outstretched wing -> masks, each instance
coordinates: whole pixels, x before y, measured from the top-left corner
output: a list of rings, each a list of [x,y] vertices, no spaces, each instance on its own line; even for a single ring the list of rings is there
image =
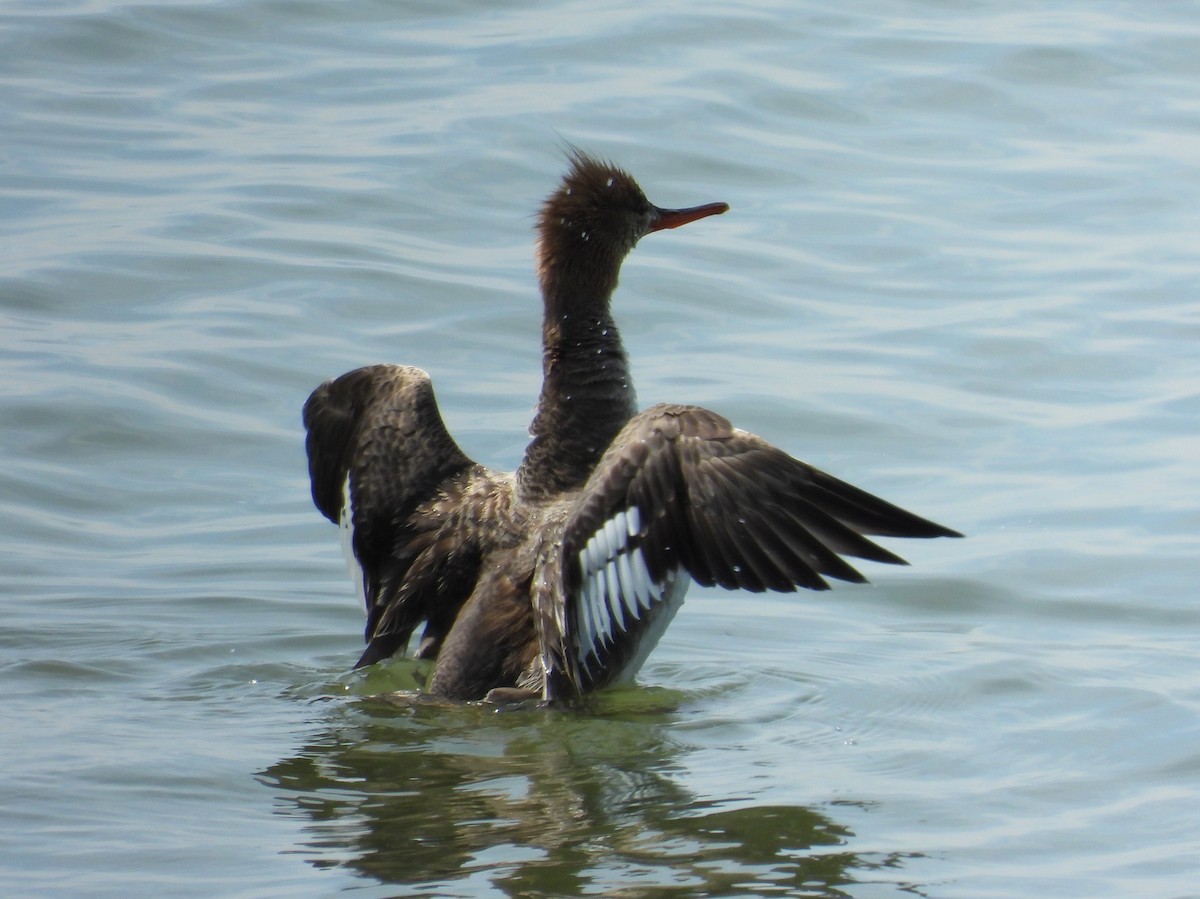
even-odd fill
[[[355,370],[323,384],[311,394],[303,410],[313,501],[321,512],[342,529],[344,549],[367,609],[366,637],[372,644],[358,664],[368,664],[404,648],[417,622],[432,615],[432,591],[416,589],[425,581],[436,580],[428,564],[438,522],[435,515],[413,516],[414,511],[443,494],[460,490],[475,466],[449,435],[438,410],[428,374],[416,367],[393,365],[375,365]],[[473,581],[473,572],[462,576]]]
[[[547,603],[539,602],[539,620],[544,637],[548,692],[583,692],[635,674],[680,603],[689,580],[731,589],[792,591],[799,587],[828,590],[827,577],[860,583],[865,580],[841,555],[900,565],[904,560],[867,539],[865,534],[905,537],[961,536],[956,532],[913,514],[797,460],[753,434],[733,428],[725,418],[699,407],[658,405],[632,418],[600,461],[566,521],[558,563],[566,605],[553,615]]]

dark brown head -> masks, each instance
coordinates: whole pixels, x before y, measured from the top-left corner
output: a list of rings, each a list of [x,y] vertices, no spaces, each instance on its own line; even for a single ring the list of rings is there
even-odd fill
[[[537,266],[544,294],[548,297],[563,291],[581,299],[588,297],[606,300],[615,288],[621,261],[643,236],[654,231],[677,227],[697,219],[727,211],[727,204],[717,203],[677,210],[659,208],[650,203],[631,175],[611,164],[574,149],[569,158],[570,167],[561,185],[545,202],[538,223]]]

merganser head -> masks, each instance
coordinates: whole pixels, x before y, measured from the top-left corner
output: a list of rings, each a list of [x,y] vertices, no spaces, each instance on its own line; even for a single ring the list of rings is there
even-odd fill
[[[662,209],[651,203],[631,175],[613,164],[573,149],[569,157],[570,166],[560,186],[544,203],[538,223],[537,268],[544,292],[550,292],[558,278],[569,277],[574,293],[593,287],[606,296],[614,289],[621,262],[642,237],[650,232],[678,227],[701,218],[728,211],[726,203],[712,203],[684,209]]]

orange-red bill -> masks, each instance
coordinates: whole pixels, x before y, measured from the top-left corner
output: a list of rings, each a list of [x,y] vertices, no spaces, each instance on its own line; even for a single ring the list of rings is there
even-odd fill
[[[725,213],[729,208],[728,203],[718,202],[682,209],[664,209],[655,207],[656,217],[650,228],[650,232],[667,229],[673,229],[705,217]]]

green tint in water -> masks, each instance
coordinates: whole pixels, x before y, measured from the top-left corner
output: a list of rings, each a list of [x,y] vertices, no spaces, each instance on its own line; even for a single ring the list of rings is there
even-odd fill
[[[822,811],[796,806],[771,806],[732,797],[722,802],[700,802],[680,778],[681,759],[692,750],[676,736],[683,694],[654,689],[634,689],[597,695],[583,710],[501,709],[485,704],[457,704],[409,695],[371,696],[337,708],[323,730],[293,755],[259,775],[308,819],[303,851],[316,866],[339,865],[385,883],[405,884],[420,894],[467,895],[490,888],[506,896],[612,894],[635,883],[641,896],[685,887],[700,895],[736,895],[781,889],[791,895],[838,895],[862,873],[900,860],[848,851],[849,830]]]

